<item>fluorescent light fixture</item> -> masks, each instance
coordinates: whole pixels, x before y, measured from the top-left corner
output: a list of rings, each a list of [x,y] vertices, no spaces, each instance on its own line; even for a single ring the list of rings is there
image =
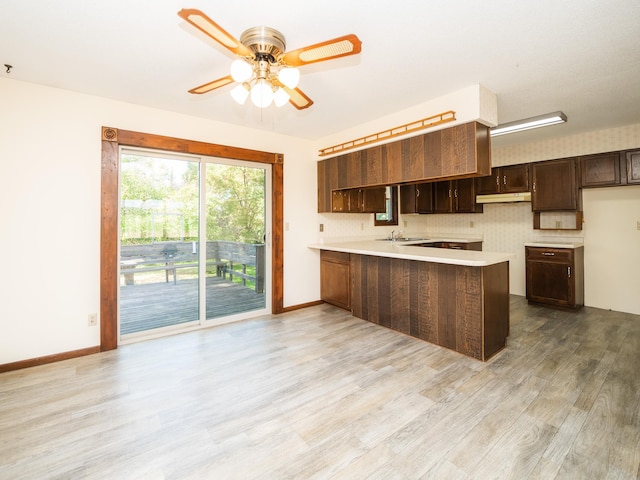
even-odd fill
[[[567,118],[565,114],[560,111],[551,113],[499,125],[490,129],[491,135],[493,137],[497,136],[551,125],[566,122]]]

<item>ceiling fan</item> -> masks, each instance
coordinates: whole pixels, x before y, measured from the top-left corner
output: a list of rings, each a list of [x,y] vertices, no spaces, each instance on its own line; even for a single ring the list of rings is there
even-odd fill
[[[356,35],[350,34],[323,42],[287,52],[284,34],[270,27],[253,27],[242,33],[239,41],[199,10],[195,9],[183,9],[177,14],[186,21],[239,57],[231,66],[231,74],[191,89],[188,93],[203,94],[235,82],[239,83],[231,92],[232,97],[239,103],[243,104],[249,96],[255,105],[262,108],[269,106],[273,101],[278,107],[288,102],[300,110],[310,107],[314,102],[297,87],[299,72],[296,67],[359,53],[361,49],[361,42]]]

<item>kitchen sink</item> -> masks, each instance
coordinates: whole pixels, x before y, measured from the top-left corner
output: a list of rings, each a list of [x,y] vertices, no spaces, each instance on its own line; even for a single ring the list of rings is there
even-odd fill
[[[428,238],[418,237],[400,237],[392,240],[392,239],[388,238],[376,239],[379,241],[400,242],[417,241],[426,241],[430,240]]]

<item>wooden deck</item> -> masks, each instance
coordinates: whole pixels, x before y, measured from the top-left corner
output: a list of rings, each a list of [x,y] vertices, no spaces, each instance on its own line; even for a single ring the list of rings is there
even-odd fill
[[[178,278],[177,282],[156,282],[122,286],[120,290],[120,333],[123,335],[163,327],[197,321],[199,317],[198,312],[198,292],[197,279],[192,278],[182,279]],[[265,294],[256,292],[252,289],[219,277],[207,277],[206,319],[210,319],[265,308]]]

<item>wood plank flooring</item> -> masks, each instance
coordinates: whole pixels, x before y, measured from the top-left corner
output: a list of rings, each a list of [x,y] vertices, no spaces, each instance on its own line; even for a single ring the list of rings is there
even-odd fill
[[[506,349],[484,363],[351,316],[326,304],[277,316],[269,316],[125,346],[111,352],[0,374],[0,479],[520,479],[640,479],[640,316],[587,308],[572,314],[528,305],[523,297],[511,296],[511,332]]]

